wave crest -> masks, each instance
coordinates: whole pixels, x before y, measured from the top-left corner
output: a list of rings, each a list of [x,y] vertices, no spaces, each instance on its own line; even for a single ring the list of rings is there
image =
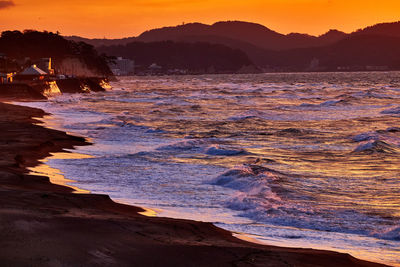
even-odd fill
[[[377,140],[370,140],[359,145],[354,151],[354,152],[371,153],[386,153],[390,154],[399,153],[399,148],[392,144],[387,143],[383,141]]]
[[[384,114],[389,114],[400,115],[400,106],[397,107],[385,110],[380,113]]]
[[[395,226],[391,228],[390,228],[383,232],[379,233],[374,233],[373,236],[377,238],[382,239],[389,240],[400,241],[400,226]]]

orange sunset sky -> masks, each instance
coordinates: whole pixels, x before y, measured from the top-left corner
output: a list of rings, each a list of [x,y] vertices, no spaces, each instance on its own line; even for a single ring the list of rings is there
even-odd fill
[[[337,29],[348,32],[380,22],[391,22],[400,20],[400,0],[246,0],[195,0],[191,1],[181,0],[72,0],[65,1],[54,0],[11,0],[7,1],[0,1],[0,31],[31,29],[57,31],[64,35],[78,35],[86,37],[113,38],[135,36],[146,30],[166,26],[174,26],[186,22],[200,22],[209,24],[217,21],[234,20],[240,20],[260,23],[276,31],[283,33],[298,32],[319,35],[330,29]]]

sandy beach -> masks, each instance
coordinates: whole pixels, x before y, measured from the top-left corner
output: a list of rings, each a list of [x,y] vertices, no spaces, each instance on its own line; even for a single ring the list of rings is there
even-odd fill
[[[377,264],[357,259],[347,254],[319,250],[286,248],[266,246],[237,239],[229,232],[216,227],[210,223],[165,218],[147,217],[139,214],[143,209],[136,207],[115,203],[107,195],[87,194],[74,194],[71,188],[50,183],[49,178],[29,175],[28,167],[36,166],[43,159],[55,152],[61,152],[65,149],[80,145],[89,145],[83,138],[71,136],[65,133],[36,125],[37,119],[45,115],[43,110],[0,103],[0,143],[2,154],[0,161],[0,266],[7,266],[383,266]]]

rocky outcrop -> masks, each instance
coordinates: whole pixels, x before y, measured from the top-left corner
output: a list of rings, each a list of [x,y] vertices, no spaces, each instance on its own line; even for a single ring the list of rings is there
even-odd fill
[[[60,89],[61,93],[81,93],[98,92],[105,91],[107,84],[108,86],[108,82],[104,79],[100,78],[67,78],[69,79],[65,79],[57,80],[57,84]]]
[[[40,82],[32,84],[31,87],[37,92],[41,94],[47,98],[48,97],[59,95],[61,94],[61,92],[56,82],[57,81],[46,81],[44,82]]]

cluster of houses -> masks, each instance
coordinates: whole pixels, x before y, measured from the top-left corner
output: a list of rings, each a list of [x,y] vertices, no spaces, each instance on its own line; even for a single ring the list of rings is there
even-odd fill
[[[18,72],[9,72],[7,66],[3,66],[0,70],[0,84],[4,84],[16,82],[21,81],[21,82],[38,81],[43,80],[48,77],[55,75],[54,69],[52,69],[52,65],[51,58],[42,58],[36,62],[32,65]],[[5,58],[2,54],[1,57]]]
[[[183,75],[188,73],[188,70],[180,69],[168,69],[164,68],[156,63],[153,63],[149,65],[135,65],[135,62],[133,60],[127,59],[119,57],[108,65],[115,76],[121,76],[140,75],[138,76],[147,75]]]
[[[14,73],[1,73],[0,71],[0,84],[8,83],[12,83],[13,81],[13,79]]]
[[[42,58],[33,62],[29,67],[16,71],[15,66],[7,66],[7,62],[9,62],[4,54],[0,54],[0,84],[6,84],[18,82],[26,83],[44,80],[49,78],[53,79],[63,79],[66,77],[87,76],[86,77],[96,76],[82,64],[80,60],[73,58],[67,58],[58,64],[57,73],[62,73],[62,75],[55,75],[55,71],[52,67],[52,58]],[[135,66],[135,62],[132,60],[119,57],[108,65],[115,76],[146,75],[180,75],[187,74],[187,70],[177,69],[166,69],[156,63],[154,63],[148,66]],[[31,62],[28,57],[17,64],[19,66],[27,65],[27,62]]]
[[[126,76],[133,75],[135,72],[135,65],[134,61],[129,59],[125,59],[121,57],[117,57],[117,59],[113,62],[108,65],[115,76]]]
[[[121,76],[142,75],[155,75],[160,74],[163,72],[163,68],[157,64],[155,63],[154,63],[149,66],[135,66],[135,62],[133,60],[122,58],[124,57],[117,57],[113,62],[109,63],[109,66],[111,70],[115,76]]]

